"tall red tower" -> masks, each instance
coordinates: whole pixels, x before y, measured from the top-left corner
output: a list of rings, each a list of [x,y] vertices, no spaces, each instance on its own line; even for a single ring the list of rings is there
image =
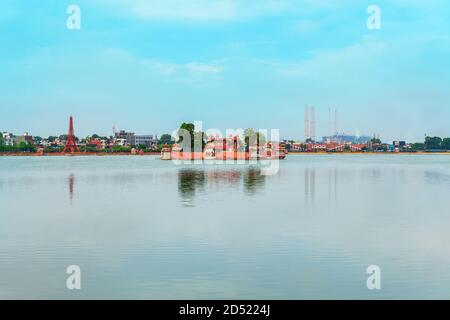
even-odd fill
[[[69,125],[69,130],[68,135],[66,141],[65,147],[64,148],[63,153],[67,153],[68,152],[73,153],[78,150],[76,143],[75,134],[74,136],[73,120],[72,116],[70,116]]]

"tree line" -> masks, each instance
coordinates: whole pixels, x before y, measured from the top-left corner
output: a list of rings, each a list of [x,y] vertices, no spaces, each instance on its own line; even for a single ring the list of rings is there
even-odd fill
[[[181,146],[183,150],[188,151],[202,152],[206,145],[207,141],[209,137],[205,132],[199,131],[195,131],[195,125],[192,123],[182,123],[177,133],[178,137],[175,141],[170,135],[166,134],[161,136],[161,140],[166,140],[164,141],[159,141],[166,144],[171,145],[175,142]],[[238,146],[241,151],[248,151],[249,146],[252,145],[261,146],[265,144],[267,140],[264,134],[252,128],[247,128],[243,133],[242,137],[238,137]],[[190,141],[184,141],[184,140],[190,138]]]
[[[450,137],[445,138],[426,136],[424,143],[412,143],[409,149],[412,151],[450,151]],[[207,137],[206,133],[195,131],[195,126],[191,123],[182,123],[179,130],[183,130],[188,132],[190,136],[190,147],[192,152],[196,146],[199,150],[194,151],[202,151],[206,145]],[[17,152],[37,152],[37,146],[24,142],[11,146],[6,146],[2,133],[0,135],[0,152],[8,152],[12,153]],[[170,134],[164,134],[160,137],[156,150],[149,150],[146,145],[136,146],[137,149],[145,152],[156,151],[160,151],[164,145],[172,145],[176,142],[183,146],[189,144],[182,140],[184,136],[180,133],[178,139],[175,140]],[[239,146],[248,146],[251,141],[256,141],[257,145],[263,145],[266,141],[266,137],[252,128],[244,130],[243,141],[239,137]],[[106,153],[123,152],[131,152],[132,147],[128,147],[116,146],[102,150],[99,150],[94,146],[87,145],[79,147],[81,152],[97,152],[101,151]],[[44,148],[44,153],[53,153],[62,152],[63,146],[51,146]],[[57,139],[64,140],[68,135],[62,135],[58,137],[54,136],[48,137],[46,141],[53,142]],[[371,142],[374,145],[382,145],[381,140],[373,138]],[[106,137],[102,137],[96,134],[88,138],[109,139]],[[34,140],[38,145],[43,138],[35,136]],[[85,143],[89,143],[89,139],[84,139],[80,140]],[[76,140],[79,141],[78,137]]]
[[[425,141],[422,143],[415,143],[411,145],[411,149],[414,151],[434,151],[432,150],[441,151],[450,151],[450,138],[432,137],[429,136],[425,137]]]
[[[0,152],[14,153],[19,152],[25,152],[34,153],[38,150],[37,149],[33,144],[31,144],[24,142],[20,142],[20,143],[16,145],[10,146],[5,145],[4,143],[3,136],[1,140],[0,138]]]

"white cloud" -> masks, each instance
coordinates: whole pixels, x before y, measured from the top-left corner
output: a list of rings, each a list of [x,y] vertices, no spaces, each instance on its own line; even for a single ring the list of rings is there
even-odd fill
[[[218,64],[213,62],[209,63],[201,62],[192,62],[181,64],[167,62],[163,61],[148,59],[140,59],[140,63],[147,67],[150,71],[166,76],[182,76],[188,74],[197,75],[201,75],[214,74],[222,72],[222,67]]]
[[[302,20],[297,22],[296,22],[293,27],[294,31],[303,34],[308,34],[319,30],[320,29],[320,25],[319,21],[313,20]]]
[[[222,67],[217,64],[209,63],[208,63],[191,62],[186,65],[187,70],[194,73],[218,73],[222,71]]]
[[[366,36],[356,43],[341,48],[314,50],[310,50],[306,52],[310,57],[297,60],[285,60],[253,57],[247,58],[225,58],[215,61],[221,70],[226,70],[228,74],[235,72],[253,72],[251,73],[259,72],[279,78],[291,81],[295,79],[299,80],[316,81],[323,84],[327,83],[336,84],[345,84],[351,79],[356,80],[358,84],[361,76],[370,75],[379,75],[389,71],[390,65],[383,67],[383,59],[392,49],[389,44],[379,39]]]
[[[312,79],[321,78],[326,74],[332,74],[338,76],[355,72],[358,75],[363,74],[375,64],[375,68],[380,66],[375,60],[386,53],[387,47],[386,43],[378,40],[368,38],[364,38],[362,42],[342,48],[331,50],[313,52],[313,58],[295,63],[280,63],[278,71],[285,75],[302,76]],[[330,79],[334,81],[338,79]]]
[[[224,63],[221,61],[210,61],[204,62],[192,61],[184,63],[180,63],[163,60],[141,57],[134,55],[127,50],[114,48],[108,48],[100,51],[100,60],[117,65],[125,66],[130,69],[138,69],[150,77],[169,83],[180,83],[189,85],[195,87],[211,87],[219,84],[222,78],[221,74],[224,68]]]
[[[199,74],[213,74],[222,72],[223,68],[220,62],[198,62],[194,61],[186,63],[177,63],[147,58],[138,57],[123,49],[111,48],[106,48],[101,52],[101,56],[110,58],[114,60],[133,62],[145,67],[152,72],[168,76],[186,73]]]

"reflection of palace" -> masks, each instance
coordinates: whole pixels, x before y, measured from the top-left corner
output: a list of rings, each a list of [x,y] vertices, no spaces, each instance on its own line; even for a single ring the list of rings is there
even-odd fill
[[[250,168],[245,172],[243,179],[244,190],[249,194],[254,194],[258,189],[262,189],[263,188],[265,184],[265,180],[266,176],[261,174],[260,169]]]
[[[206,180],[205,173],[203,170],[187,169],[181,169],[178,173],[178,189],[181,196],[184,201],[190,202],[195,195],[197,188],[203,188]]]
[[[252,195],[259,189],[263,188],[265,183],[265,176],[261,174],[260,169],[254,168],[249,168],[245,170],[231,169],[226,170],[222,169],[189,169],[185,168],[178,171],[178,187],[179,193],[183,201],[188,205],[192,205],[192,201],[198,191],[204,189],[208,186],[213,187],[239,187],[241,180],[244,189],[247,194]]]

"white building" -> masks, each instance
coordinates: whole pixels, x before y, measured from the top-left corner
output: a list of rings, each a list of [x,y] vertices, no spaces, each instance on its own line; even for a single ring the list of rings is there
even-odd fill
[[[51,143],[46,139],[42,139],[40,145],[45,148],[46,147],[52,146],[51,145]]]
[[[14,141],[13,136],[11,133],[3,132],[2,134],[4,142],[5,145],[8,146],[12,146],[14,145]]]
[[[156,146],[157,142],[154,138],[153,135],[135,135],[135,139],[134,144],[136,146],[144,145],[148,147],[149,148]]]
[[[123,138],[116,138],[115,140],[115,144],[118,146],[126,146],[127,142],[127,140]]]

